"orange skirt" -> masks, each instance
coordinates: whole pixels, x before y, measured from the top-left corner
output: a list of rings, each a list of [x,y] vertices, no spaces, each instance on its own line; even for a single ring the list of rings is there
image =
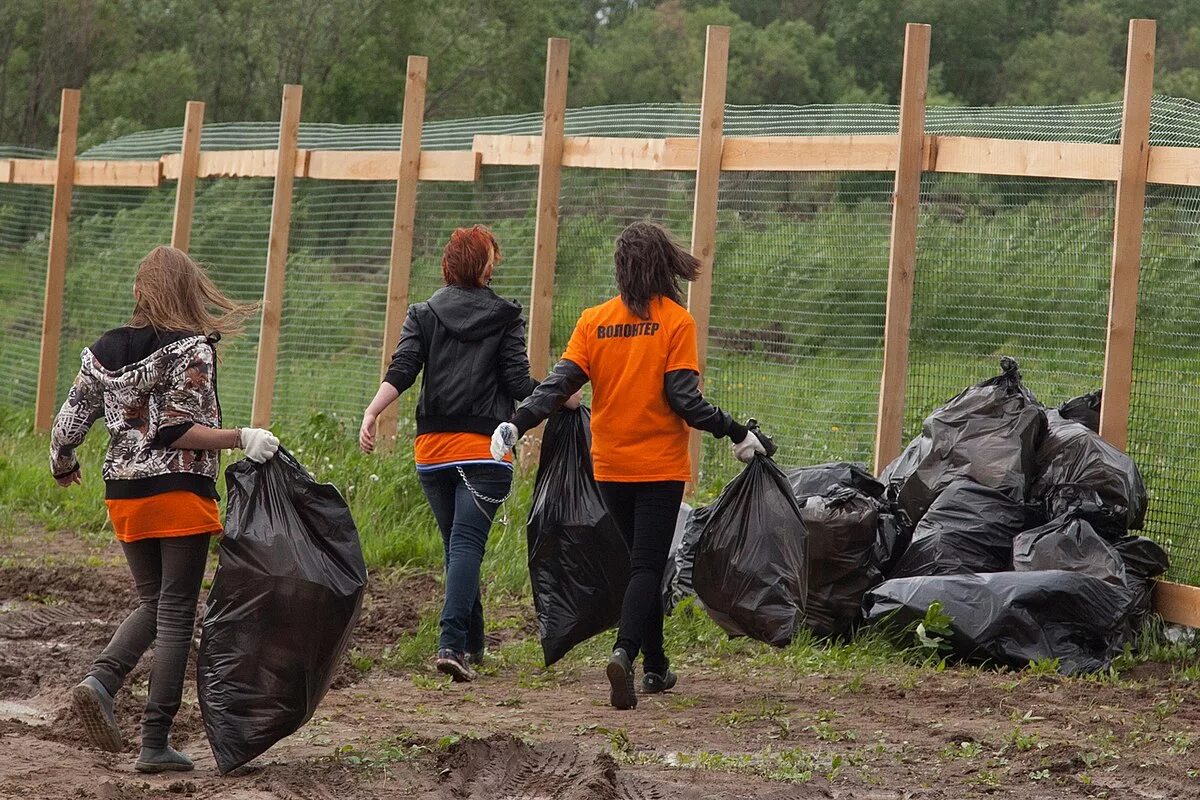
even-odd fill
[[[222,532],[217,500],[200,496],[190,491],[178,490],[141,498],[105,500],[117,539],[123,542],[134,542],[142,539],[178,537],[206,533],[218,534]]]

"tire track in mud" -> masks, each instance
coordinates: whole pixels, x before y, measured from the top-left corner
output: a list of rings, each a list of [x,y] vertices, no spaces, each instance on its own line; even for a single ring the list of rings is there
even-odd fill
[[[498,734],[487,738],[460,741],[438,760],[443,777],[443,798],[459,800],[664,800],[678,798],[685,800],[700,800],[702,795],[680,787],[663,784],[621,770],[612,757],[604,753],[588,756],[572,743],[551,743],[530,745],[512,735]]]

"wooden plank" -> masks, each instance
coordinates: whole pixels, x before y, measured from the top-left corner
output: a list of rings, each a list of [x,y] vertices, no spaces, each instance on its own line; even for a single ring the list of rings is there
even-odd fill
[[[930,136],[937,161],[931,166],[937,172],[1116,181],[1119,173],[1120,149],[1118,145],[1086,143],[1026,141],[972,137]]]
[[[540,138],[539,170],[535,228],[528,349],[532,374],[540,380],[549,370],[551,324],[557,248],[559,194],[564,145],[563,136],[565,118],[570,42],[565,38],[550,38],[547,47],[543,119],[543,132]]]
[[[91,187],[158,187],[161,182],[161,164],[158,160],[148,161],[118,161],[78,160],[75,165],[75,185]]]
[[[1187,585],[1160,580],[1156,582],[1153,593],[1154,611],[1166,621],[1195,628],[1200,626],[1200,587]]]
[[[74,178],[73,185],[95,187],[157,187],[161,182],[162,175],[160,161],[108,160],[76,160],[74,166]],[[10,159],[9,163],[11,172],[9,182],[23,184],[56,185],[57,167],[55,159]]]
[[[310,179],[365,181],[395,180],[400,168],[400,151],[310,151],[306,177]],[[473,182],[479,179],[481,154],[473,151],[423,151],[420,156],[418,180],[429,181]]]
[[[1151,146],[1149,150],[1149,158],[1147,176],[1147,183],[1195,186],[1200,186],[1200,147]]]
[[[721,166],[722,170],[761,171],[895,171],[897,163],[897,137],[893,135],[852,136],[726,137]]]
[[[1120,170],[1117,182],[1107,338],[1103,379],[1103,402],[1101,410],[1100,435],[1123,451],[1127,446],[1134,343],[1145,197],[1149,158],[1149,136],[1156,30],[1154,20],[1130,20],[1120,150]]]
[[[180,153],[179,170],[171,240],[172,246],[185,252],[189,250],[195,197],[195,191],[199,162],[203,122],[205,107],[204,103],[199,101],[189,101],[186,106],[185,117]]]
[[[0,183],[8,183],[12,182],[13,168],[13,163],[11,159],[0,159]]]
[[[654,139],[623,137],[564,137],[562,167],[582,168],[690,171],[695,169],[699,143],[695,138],[677,137]],[[538,166],[541,158],[541,136],[480,134],[474,137],[473,150],[480,154],[482,165]]]
[[[72,198],[80,102],[80,91],[76,89],[63,89],[61,98],[56,165],[56,176],[52,208],[39,361],[39,372],[35,410],[35,428],[40,431],[50,431],[55,415],[55,396],[58,373],[69,233],[69,221]]]
[[[270,424],[277,366],[278,347],[284,291],[284,282],[290,227],[302,97],[302,86],[289,84],[284,87],[282,99],[277,164],[275,178],[262,309],[262,318],[257,354],[255,382],[251,415],[252,425],[267,428]]]
[[[908,350],[916,259],[916,237],[922,166],[925,155],[924,126],[931,30],[929,25],[910,23],[906,25],[900,109],[898,158],[894,188],[883,347],[883,359],[878,410],[874,462],[877,475],[901,451],[905,393],[908,364]]]
[[[200,152],[197,178],[222,178],[226,177],[243,178],[257,177],[262,178],[275,176],[278,171],[277,166],[278,150],[239,150]],[[175,180],[179,178],[181,161],[179,154],[166,154],[161,159],[164,179]],[[294,177],[306,177],[308,164],[309,151],[297,149],[294,158],[295,165]]]
[[[730,27],[711,25],[706,28],[706,43],[692,223],[691,252],[700,262],[699,277],[689,285],[688,308],[696,323],[698,367],[703,381],[709,342],[709,330],[715,254],[719,185],[722,161],[724,112],[725,108]],[[701,458],[701,432],[693,429],[689,444],[693,492],[697,484]]]
[[[381,381],[385,374],[398,341],[409,304],[409,291],[420,163],[422,159],[421,145],[429,59],[423,56],[409,56],[407,65],[400,148],[394,173],[397,181],[390,255],[388,290],[381,354]],[[397,427],[398,405],[394,402],[378,419],[378,438],[385,450],[393,446]]]

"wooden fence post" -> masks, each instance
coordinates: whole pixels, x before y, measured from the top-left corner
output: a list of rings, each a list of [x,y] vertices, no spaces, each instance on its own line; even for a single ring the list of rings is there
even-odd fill
[[[549,372],[551,331],[559,216],[559,205],[570,44],[569,40],[562,38],[550,38],[547,47],[543,122],[539,168],[528,340],[528,348],[532,374],[540,380]]]
[[[76,89],[62,89],[54,189],[45,288],[35,413],[35,428],[40,431],[50,431],[55,415],[55,398],[60,349],[69,233],[69,222],[75,173],[75,162],[80,101],[80,91]]]
[[[400,146],[400,160],[396,191],[389,268],[388,290],[381,361],[381,381],[385,374],[398,341],[408,306],[423,122],[429,60],[423,56],[408,56]],[[378,419],[378,438],[384,447],[392,446],[396,434],[398,409],[394,403]]]
[[[1113,445],[1123,450],[1127,445],[1143,221],[1149,154],[1149,135],[1156,33],[1154,20],[1134,19],[1129,25],[1120,150],[1120,168],[1116,186],[1116,193],[1108,323],[1103,382],[1100,434]]]
[[[688,286],[688,309],[695,320],[699,371],[704,376],[707,358],[721,165],[730,27],[711,25],[706,28],[705,58],[691,238],[691,252],[700,262],[699,278]],[[692,430],[690,443],[692,490],[697,486],[700,467],[702,438],[700,430]]]
[[[264,290],[251,419],[255,427],[269,427],[275,383],[286,264],[290,226],[302,97],[302,86],[286,84],[283,92]]]
[[[186,108],[185,119],[180,152],[180,173],[178,178],[176,200],[174,212],[171,245],[176,248],[185,252],[189,250],[198,169],[205,104],[199,101],[188,101]]]
[[[930,25],[911,23],[906,25],[900,109],[897,168],[894,187],[881,377],[874,458],[876,475],[901,452],[910,329],[916,258],[916,240],[924,142],[924,125],[931,33]]]

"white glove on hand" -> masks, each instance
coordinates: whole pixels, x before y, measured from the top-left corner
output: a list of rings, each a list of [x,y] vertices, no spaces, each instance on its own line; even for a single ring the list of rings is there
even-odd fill
[[[753,461],[755,454],[766,454],[766,449],[756,434],[752,431],[748,431],[745,438],[741,442],[732,444],[732,451],[734,456],[740,461],[747,464]]]
[[[279,439],[268,430],[256,428],[241,428],[240,433],[241,446],[247,458],[257,463],[262,463],[274,457],[279,447]]]
[[[504,456],[514,447],[519,437],[517,428],[513,423],[505,422],[496,427],[491,439],[490,451],[493,458],[498,461],[503,460]]]

